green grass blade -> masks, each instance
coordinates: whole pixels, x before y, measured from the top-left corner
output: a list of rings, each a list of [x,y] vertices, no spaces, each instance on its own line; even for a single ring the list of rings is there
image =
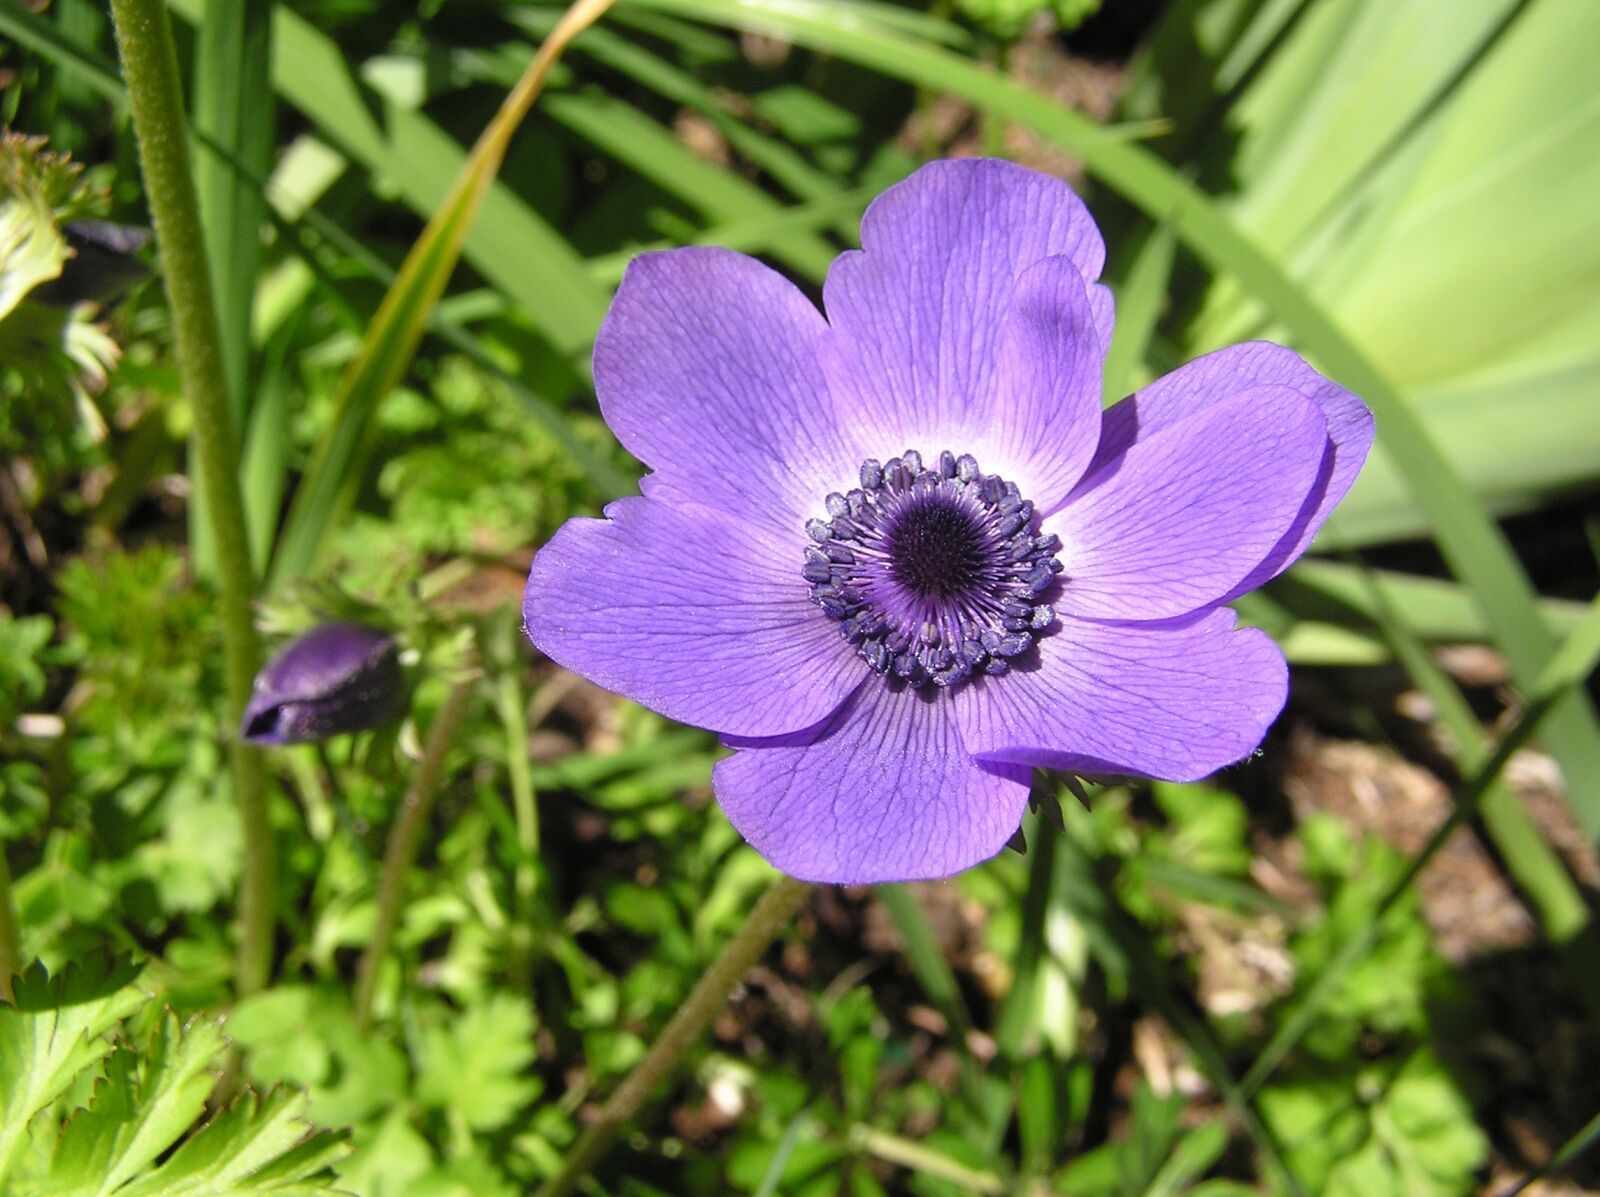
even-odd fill
[[[542,89],[549,71],[571,38],[605,11],[611,0],[578,0],[561,26],[546,41],[524,75],[484,131],[441,206],[407,256],[350,366],[345,371],[335,393],[335,418],[315,448],[287,520],[271,576],[273,587],[303,576],[315,567],[330,532],[352,502],[376,407],[405,375],[429,320],[455,268],[472,225],[486,199],[512,135]]]
[[[195,177],[216,299],[223,372],[235,428],[248,428],[252,305],[260,259],[265,206],[261,192],[234,165],[246,163],[259,177],[269,168],[274,142],[272,95],[268,82],[271,0],[211,0],[200,28],[194,65],[192,129],[196,138]],[[191,453],[190,547],[193,567],[201,577],[213,573],[213,548],[204,516],[207,481],[199,467],[199,454]],[[252,527],[262,522],[250,512],[252,496],[245,494],[246,512]]]
[[[266,204],[260,188],[236,167],[235,161],[260,178],[269,172],[276,136],[269,74],[272,0],[208,0],[205,19],[199,26],[193,86],[194,129],[206,142],[227,152],[233,161],[213,151],[196,154],[196,180],[213,271],[224,356],[223,365],[237,426],[244,427],[248,412],[247,392],[252,310],[261,253],[261,234],[266,222]]]
[[[1555,647],[1555,637],[1539,617],[1534,590],[1507,542],[1398,391],[1279,264],[1247,238],[1202,190],[1149,151],[1072,110],[943,49],[869,24],[870,8],[837,0],[626,0],[631,4],[778,35],[916,84],[958,96],[997,116],[1026,124],[1079,157],[1092,174],[1157,221],[1170,220],[1178,238],[1210,268],[1235,277],[1267,306],[1324,371],[1365,398],[1377,417],[1380,447],[1400,468],[1453,573],[1469,587],[1516,678],[1527,686],[1544,666]],[[1600,721],[1584,695],[1573,693],[1552,712],[1545,735],[1566,776],[1572,808],[1586,837],[1600,837]]]
[[[1274,582],[1264,593],[1297,616],[1377,629],[1382,623],[1378,599],[1396,614],[1417,637],[1428,643],[1480,641],[1490,636],[1480,609],[1462,584],[1443,579],[1427,578],[1332,561],[1310,560],[1299,563],[1289,575]],[[1541,616],[1554,634],[1563,638],[1579,625],[1587,611],[1584,603],[1543,598],[1538,605]]]
[[[1347,972],[1369,952],[1380,936],[1383,923],[1397,901],[1452,834],[1479,810],[1482,800],[1516,750],[1523,746],[1557,705],[1561,695],[1582,683],[1600,662],[1600,596],[1596,598],[1586,616],[1551,657],[1528,694],[1528,704],[1516,722],[1496,744],[1493,751],[1458,790],[1454,808],[1388,891],[1364,930],[1336,951],[1307,991],[1279,1025],[1240,1084],[1246,1094],[1255,1094],[1315,1021]]]
[[[1492,780],[1479,802],[1481,820],[1514,882],[1530,900],[1547,937],[1562,953],[1570,973],[1593,1013],[1600,1015],[1600,954],[1591,929],[1587,904],[1560,858],[1503,780]],[[1475,714],[1452,679],[1436,664],[1410,628],[1385,604],[1380,591],[1373,592],[1386,635],[1401,663],[1431,701],[1455,743],[1455,758],[1464,777],[1487,755],[1488,745]]]
[[[1162,224],[1151,232],[1137,251],[1122,286],[1116,290],[1117,310],[1112,340],[1103,369],[1103,398],[1108,404],[1129,394],[1134,389],[1137,372],[1143,362],[1157,321],[1164,306],[1176,247],[1176,235],[1170,224]]]
[[[775,216],[783,207],[750,182],[691,153],[674,134],[626,102],[597,91],[551,94],[545,101],[546,113],[621,163],[628,166],[694,208],[709,222],[736,222]],[[826,240],[813,234],[790,235],[760,248],[792,270],[820,281],[837,252]]]
[[[447,301],[434,308],[427,329],[501,382],[522,404],[527,412],[559,442],[567,454],[580,465],[600,496],[609,499],[637,492],[636,478],[614,465],[576,434],[562,412],[500,364],[447,310]],[[307,207],[295,222],[279,220],[280,232],[305,253],[303,259],[315,272],[315,255],[298,240],[305,228],[310,228],[341,251],[385,289],[392,288],[398,273],[337,223],[314,207]],[[340,288],[339,280],[323,278],[323,283],[337,295]],[[354,330],[358,333],[370,322],[353,320]]]

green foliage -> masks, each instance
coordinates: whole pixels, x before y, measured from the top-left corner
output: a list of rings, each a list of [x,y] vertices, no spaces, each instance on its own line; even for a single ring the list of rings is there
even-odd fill
[[[196,696],[208,691],[217,672],[217,632],[208,597],[186,584],[184,558],[170,546],[152,544],[132,552],[114,551],[98,558],[80,557],[68,562],[56,575],[62,594],[58,608],[65,632],[65,650],[78,663],[82,679],[94,689],[83,716],[97,726],[156,724],[169,727],[181,713],[194,709]]]
[[[287,1090],[241,1097],[211,1119],[203,1116],[228,1044],[216,1022],[198,1020],[183,1028],[171,1011],[154,1011],[127,964],[103,961],[49,975],[38,965],[19,978],[13,1006],[0,1006],[0,1073],[7,1081],[0,1095],[0,1192],[18,1197],[148,1197],[183,1194],[192,1197],[231,1197],[258,1194],[304,1197],[333,1193],[328,1169],[346,1150],[339,1137],[313,1133],[306,1119],[304,1098]]]
[[[1342,1067],[1319,1066],[1290,1075],[1262,1092],[1262,1112],[1282,1140],[1300,1175],[1323,1178],[1319,1191],[1331,1197],[1450,1197],[1475,1192],[1474,1178],[1487,1157],[1488,1139],[1475,1122],[1473,1112],[1446,1070],[1426,1048],[1419,1048],[1404,1058],[1365,1065],[1349,1057]]]
[[[957,6],[963,14],[990,34],[1002,40],[1013,40],[1022,34],[1033,18],[1042,13],[1049,13],[1064,31],[1073,29],[1099,10],[1102,0],[957,0]]]
[[[540,1083],[524,1074],[535,1055],[532,1042],[533,1018],[527,1007],[508,994],[498,994],[443,1026],[432,1027],[426,1034],[417,1084],[418,1100],[461,1119],[473,1131],[495,1130],[508,1124],[541,1090]]]
[[[54,634],[54,620],[46,614],[18,618],[0,607],[0,740],[9,734],[18,715],[43,696],[46,682],[47,648]]]

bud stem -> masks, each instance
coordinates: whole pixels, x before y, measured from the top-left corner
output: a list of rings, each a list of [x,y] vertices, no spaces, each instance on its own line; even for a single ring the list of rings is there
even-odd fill
[[[585,1129],[555,1175],[538,1190],[536,1197],[563,1197],[576,1186],[653,1091],[673,1070],[685,1050],[700,1036],[709,1020],[722,1008],[732,990],[778,934],[797,913],[811,892],[811,884],[783,876],[764,894],[743,925],[701,977],[644,1058],[638,1063],[606,1102],[597,1120]]]
[[[405,796],[387,842],[379,886],[376,916],[371,938],[359,962],[353,1011],[357,1027],[364,1030],[370,1025],[377,978],[393,938],[403,903],[406,877],[415,860],[418,845],[442,781],[444,757],[455,740],[463,722],[474,688],[473,679],[457,683],[447,696],[429,729],[423,756]]]
[[[244,859],[239,908],[237,988],[244,995],[264,987],[271,973],[276,871],[261,755],[235,735],[261,655],[251,609],[256,586],[238,477],[238,451],[223,370],[223,355],[214,297],[188,150],[188,131],[170,22],[163,0],[111,0],[112,18],[132,113],[142,173],[173,324],[180,381],[193,410],[193,442],[200,472],[205,476],[207,516],[216,550],[228,696],[227,716],[234,787],[243,827]]]

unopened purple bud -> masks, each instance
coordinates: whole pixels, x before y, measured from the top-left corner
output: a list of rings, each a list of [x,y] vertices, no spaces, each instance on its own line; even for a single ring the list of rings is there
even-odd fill
[[[241,738],[255,744],[284,744],[318,740],[377,727],[398,714],[404,699],[404,682],[394,638],[380,629],[353,623],[328,623],[312,629],[286,645],[256,677],[241,727]]]

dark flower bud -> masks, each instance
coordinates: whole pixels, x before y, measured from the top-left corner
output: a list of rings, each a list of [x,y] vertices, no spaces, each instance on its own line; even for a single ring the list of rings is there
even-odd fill
[[[149,268],[137,255],[151,237],[150,229],[93,220],[65,222],[60,229],[73,254],[62,266],[60,275],[36,287],[30,297],[42,303],[63,307],[85,302],[107,305],[115,302],[149,273]]]
[[[395,640],[382,630],[355,623],[328,623],[312,629],[286,645],[257,676],[241,725],[241,738],[256,744],[284,744],[311,741],[377,727],[397,715],[403,702],[404,683]]]

